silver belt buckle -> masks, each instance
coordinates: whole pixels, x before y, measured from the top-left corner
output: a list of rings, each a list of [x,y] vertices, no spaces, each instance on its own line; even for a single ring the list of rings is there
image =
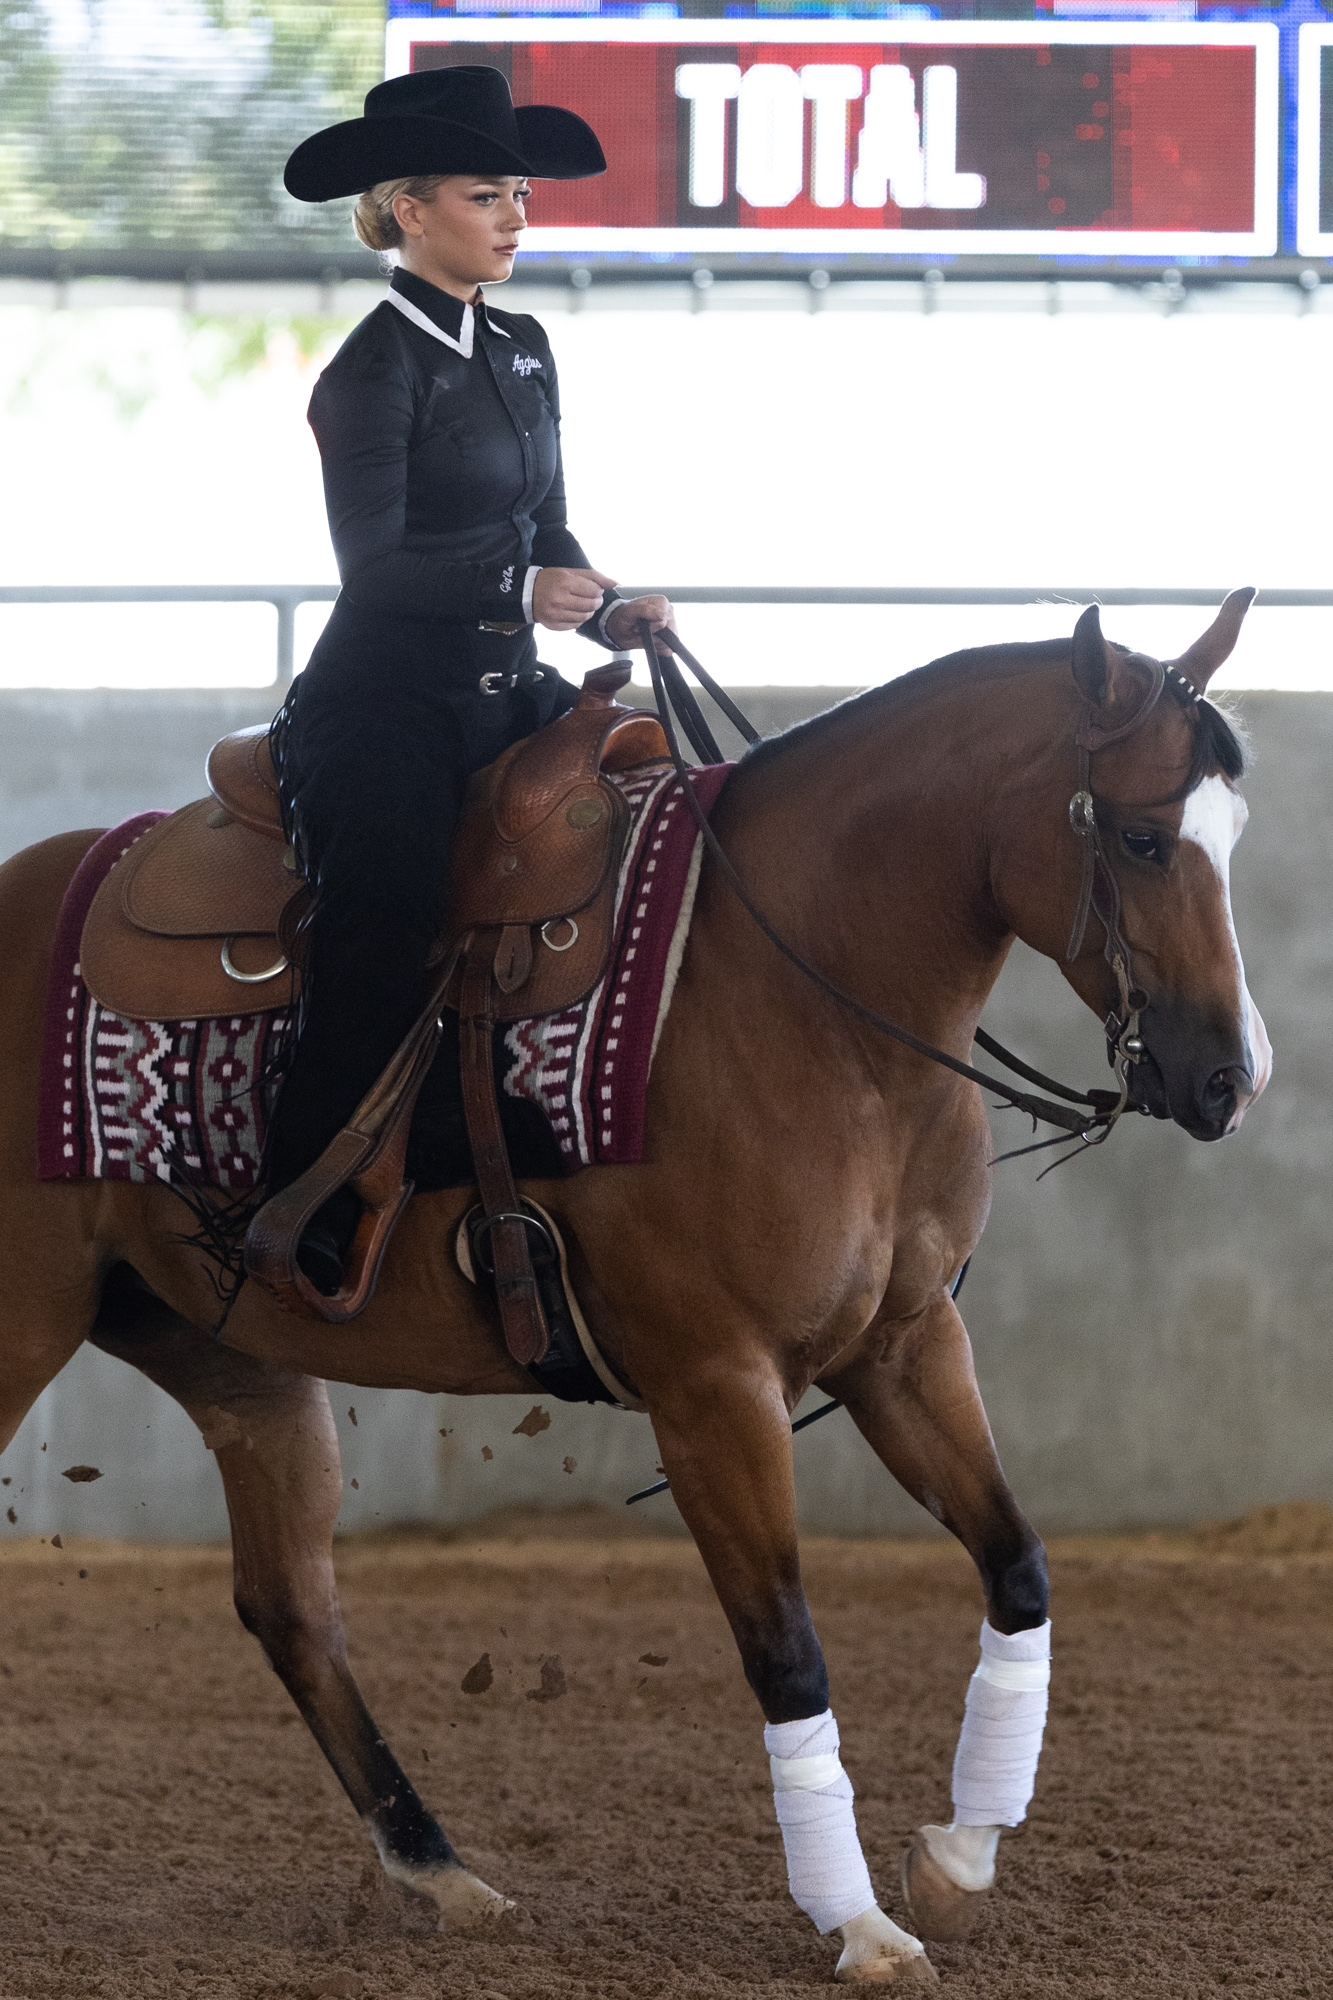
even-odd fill
[[[517,684],[517,674],[492,671],[484,674],[479,679],[478,686],[480,693],[485,696],[494,696],[506,691],[511,691]]]

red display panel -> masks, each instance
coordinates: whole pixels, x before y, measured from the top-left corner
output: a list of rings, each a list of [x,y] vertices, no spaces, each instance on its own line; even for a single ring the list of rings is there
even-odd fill
[[[1070,251],[1080,239],[1086,254],[1210,249],[1225,254],[1267,254],[1276,247],[1277,32],[1269,27],[1227,28],[994,23],[922,24],[917,39],[868,40],[863,24],[754,24],[735,22],[638,23],[614,39],[609,23],[394,22],[389,55],[410,68],[489,62],[508,74],[516,101],[564,104],[596,128],[610,164],[605,176],[584,182],[536,184],[527,247],[537,249],[700,249]]]

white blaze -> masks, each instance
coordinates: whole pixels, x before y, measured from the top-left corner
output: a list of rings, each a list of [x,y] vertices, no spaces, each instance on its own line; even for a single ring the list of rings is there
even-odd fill
[[[1246,977],[1232,912],[1229,875],[1230,856],[1249,816],[1245,801],[1220,774],[1202,780],[1186,800],[1179,836],[1204,851],[1219,881],[1233,953],[1246,1038],[1257,1088],[1266,1080],[1268,1042],[1266,1030],[1248,992]]]

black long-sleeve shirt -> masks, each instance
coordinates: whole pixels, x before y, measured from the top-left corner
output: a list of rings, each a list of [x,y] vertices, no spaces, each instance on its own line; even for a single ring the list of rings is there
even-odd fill
[[[556,373],[547,335],[535,319],[464,302],[399,268],[393,275],[389,296],[356,327],[315,384],[308,415],[321,452],[328,517],[344,593],[354,609],[410,618],[465,623],[530,621],[532,585],[538,569],[549,565],[588,568],[588,559],[567,524]],[[615,596],[610,592],[583,632],[607,645],[600,626]]]

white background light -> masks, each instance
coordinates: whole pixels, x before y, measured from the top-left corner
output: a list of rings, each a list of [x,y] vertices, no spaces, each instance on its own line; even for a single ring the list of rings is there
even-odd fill
[[[1032,287],[988,294],[946,285],[946,308],[923,315],[916,286],[878,289],[876,309],[854,309],[863,288],[830,287],[825,310],[736,310],[718,284],[706,309],[602,310],[565,311],[567,295],[509,294],[547,322],[561,372],[571,521],[594,563],[627,581],[710,584],[1333,586],[1328,467],[1333,315],[1237,288],[1227,310],[1113,309],[1046,312]],[[165,309],[56,312],[0,308],[0,384],[7,476],[0,488],[0,578],[9,583],[334,581],[315,446],[303,416],[314,376],[292,350],[210,394],[192,378],[196,362],[177,313]],[[876,680],[963,644],[1069,630],[1071,614],[1062,607],[1032,611],[806,613],[686,609],[681,622],[703,656],[736,682]],[[43,613],[0,610],[0,680],[5,684],[140,684],[267,679],[272,613],[63,614],[35,638]],[[1254,618],[1229,677],[1238,684],[1333,688],[1333,615],[1271,612]],[[1107,612],[1107,630],[1158,654],[1180,649],[1202,622],[1198,612]],[[542,639],[546,658],[584,663],[584,646]]]

